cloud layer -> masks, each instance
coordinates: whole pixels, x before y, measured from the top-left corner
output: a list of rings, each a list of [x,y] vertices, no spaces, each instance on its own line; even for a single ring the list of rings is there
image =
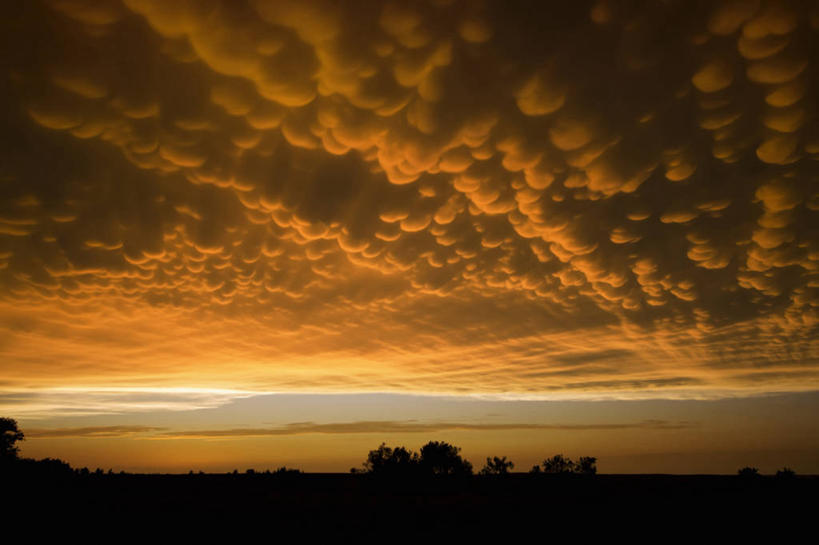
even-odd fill
[[[633,3],[417,2],[54,0],[28,3],[4,17],[1,60],[4,128],[0,153],[0,390],[17,394],[61,386],[199,387],[264,391],[402,391],[541,396],[703,397],[816,388],[819,383],[819,220],[819,130],[815,109],[819,8],[798,3],[757,1]]]
[[[149,439],[219,439],[316,434],[385,434],[408,433],[435,433],[455,431],[518,431],[522,430],[537,431],[587,431],[635,429],[674,430],[690,428],[693,424],[686,422],[669,422],[662,420],[648,420],[641,422],[629,423],[579,424],[494,423],[490,424],[446,422],[388,421],[361,421],[328,423],[320,424],[311,422],[293,423],[277,428],[235,428],[212,430],[182,430],[170,431],[166,428],[135,425],[102,426],[73,428],[33,429],[25,434],[31,438],[128,438],[136,436]]]

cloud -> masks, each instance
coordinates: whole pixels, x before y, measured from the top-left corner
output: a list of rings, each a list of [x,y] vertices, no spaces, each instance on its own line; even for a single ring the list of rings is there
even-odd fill
[[[210,388],[137,387],[122,387],[70,388],[66,387],[18,389],[12,388],[4,389],[0,396],[0,408],[4,413],[18,415],[32,420],[56,415],[65,416],[84,416],[115,413],[122,414],[137,412],[168,411],[186,411],[212,408],[224,405],[236,400],[253,396],[253,392]]]
[[[167,428],[136,425],[117,425],[115,426],[105,426],[70,428],[44,429],[33,429],[26,431],[26,438],[31,439],[54,438],[116,438],[131,437],[135,435],[158,432],[165,430]]]
[[[320,434],[340,435],[356,434],[436,433],[454,431],[474,431],[481,432],[504,431],[601,431],[634,429],[657,430],[675,430],[695,427],[699,424],[686,421],[672,421],[650,419],[631,423],[552,424],[524,422],[498,423],[440,422],[420,422],[415,420],[397,421],[358,421],[329,423],[299,422],[287,424],[280,427],[258,428],[235,428],[211,430],[175,430],[164,427],[137,425],[122,425],[58,428],[34,428],[26,431],[26,439],[81,438],[132,438],[155,439],[219,439]]]
[[[7,15],[0,27],[11,46],[2,52],[3,119],[0,179],[0,346],[9,393],[73,384],[89,389],[133,383],[158,388],[190,386],[248,391],[399,391],[489,394],[666,396],[811,389],[817,384],[789,372],[817,361],[819,324],[816,167],[819,133],[809,102],[817,55],[808,47],[817,21],[810,8],[777,2],[717,2],[697,11],[681,0],[643,9],[590,2],[567,5],[502,2],[333,3],[319,1],[201,2],[42,0]],[[760,360],[781,370],[766,381],[746,379]]]
[[[242,428],[215,430],[162,431],[152,437],[163,439],[202,438],[207,439],[298,435],[307,434],[384,434],[407,433],[433,433],[453,431],[477,431],[481,432],[530,430],[535,431],[596,431],[636,429],[672,430],[689,428],[696,425],[689,422],[669,422],[662,420],[646,420],[641,422],[631,423],[591,424],[558,424],[512,423],[483,424],[479,423],[439,422],[424,423],[412,421],[362,421],[320,424],[311,422],[294,423],[278,428]]]

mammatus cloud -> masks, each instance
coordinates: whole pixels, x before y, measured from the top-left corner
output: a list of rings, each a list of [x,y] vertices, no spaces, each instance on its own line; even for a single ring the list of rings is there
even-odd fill
[[[447,422],[385,421],[364,421],[329,423],[317,423],[309,422],[293,423],[277,428],[236,428],[213,430],[181,430],[175,431],[160,427],[142,426],[110,426],[50,429],[33,429],[25,433],[28,438],[106,438],[139,437],[153,439],[218,439],[313,434],[432,433],[452,431],[512,431],[527,430],[592,431],[638,429],[673,430],[689,428],[696,425],[688,422],[670,422],[662,420],[646,420],[633,423],[573,424],[502,423],[490,424]]]
[[[819,220],[819,128],[815,116],[818,7],[780,1],[670,2],[641,6],[606,1],[561,3],[490,2],[152,1],[47,0],[28,3],[3,18],[2,77],[4,128],[0,167],[0,342],[4,391],[11,395],[69,384],[84,388],[139,384],[154,388],[189,386],[256,391],[402,391],[518,395],[703,397],[816,388],[819,371]]]

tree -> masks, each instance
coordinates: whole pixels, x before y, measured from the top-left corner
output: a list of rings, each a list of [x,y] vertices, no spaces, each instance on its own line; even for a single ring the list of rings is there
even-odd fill
[[[750,478],[759,477],[759,472],[758,468],[754,467],[747,466],[738,470],[738,476],[745,478]]]
[[[0,418],[0,461],[13,461],[18,459],[19,448],[15,446],[16,442],[24,440],[24,433],[19,430],[16,420],[9,418]]]
[[[567,474],[575,472],[575,463],[561,454],[557,454],[550,458],[544,460],[542,464],[544,473],[559,474]]]
[[[796,474],[794,470],[788,467],[784,467],[777,471],[775,475],[777,479],[791,479],[795,478]]]
[[[59,459],[49,458],[45,458],[40,460],[29,460],[32,464],[32,468],[40,478],[41,477],[56,479],[65,479],[73,475],[74,471],[68,463]]]
[[[301,475],[302,471],[298,469],[294,468],[290,468],[283,466],[275,470],[272,474],[276,476],[283,477],[289,477]]]
[[[506,456],[500,457],[496,456],[492,458],[487,457],[485,465],[480,472],[481,475],[509,475],[510,470],[514,468],[514,463],[511,461],[507,461]]]
[[[422,447],[419,454],[403,447],[388,447],[384,442],[376,449],[370,451],[366,460],[363,464],[365,472],[373,475],[398,477],[421,476],[464,476],[471,475],[473,470],[472,464],[460,456],[460,448],[444,442],[432,441]]]
[[[576,462],[560,454],[558,454],[543,461],[542,469],[535,465],[529,473],[565,474],[593,475],[597,474],[596,457],[590,457],[588,456],[582,457]]]
[[[389,475],[394,476],[411,474],[417,467],[419,458],[417,453],[412,452],[404,447],[391,448],[382,443],[378,448],[370,451],[366,461],[363,465],[366,472],[376,475],[385,476]]]
[[[430,475],[466,476],[472,474],[472,464],[468,461],[462,458],[459,453],[461,449],[445,442],[431,441],[421,448],[420,453],[419,464],[421,469],[425,474]]]
[[[595,475],[597,471],[596,464],[596,457],[580,457],[578,462],[575,467],[575,471],[578,473],[588,475]]]

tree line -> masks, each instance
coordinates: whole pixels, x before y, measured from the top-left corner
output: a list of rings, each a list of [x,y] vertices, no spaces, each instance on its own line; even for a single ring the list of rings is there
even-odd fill
[[[473,464],[461,456],[461,448],[442,441],[430,441],[421,447],[417,453],[403,446],[389,447],[384,443],[369,452],[361,468],[350,468],[352,474],[364,474],[376,477],[466,477],[474,475]],[[37,460],[20,458],[18,443],[26,438],[14,419],[0,417],[0,470],[13,466],[23,472],[54,476],[72,474],[83,476],[106,474],[101,468],[91,473],[88,468],[72,469],[68,463],[58,459],[48,458]],[[582,456],[575,461],[561,454],[557,454],[532,467],[529,474],[596,475],[596,457]],[[484,465],[477,475],[485,476],[508,476],[516,465],[505,456],[487,457]],[[283,467],[275,471],[257,472],[252,469],[247,470],[246,475],[261,475],[294,476],[302,474],[300,470]],[[753,467],[744,467],[738,470],[738,476],[745,478],[760,477],[758,469]],[[776,472],[776,478],[793,478],[797,474],[791,469],[786,467]],[[238,469],[231,473],[238,476]],[[196,475],[192,470],[188,475]],[[110,469],[107,474],[114,474]]]
[[[419,452],[412,451],[402,446],[390,447],[383,443],[376,449],[369,451],[366,461],[362,464],[362,468],[351,468],[351,473],[363,473],[376,476],[415,477],[445,476],[458,477],[473,475],[473,464],[461,456],[459,447],[440,441],[430,441],[420,448]],[[543,461],[541,465],[534,466],[529,473],[594,475],[597,471],[595,457],[582,457],[576,462],[559,454]],[[509,475],[516,465],[505,456],[486,457],[486,462],[478,474],[486,476],[500,476]]]

